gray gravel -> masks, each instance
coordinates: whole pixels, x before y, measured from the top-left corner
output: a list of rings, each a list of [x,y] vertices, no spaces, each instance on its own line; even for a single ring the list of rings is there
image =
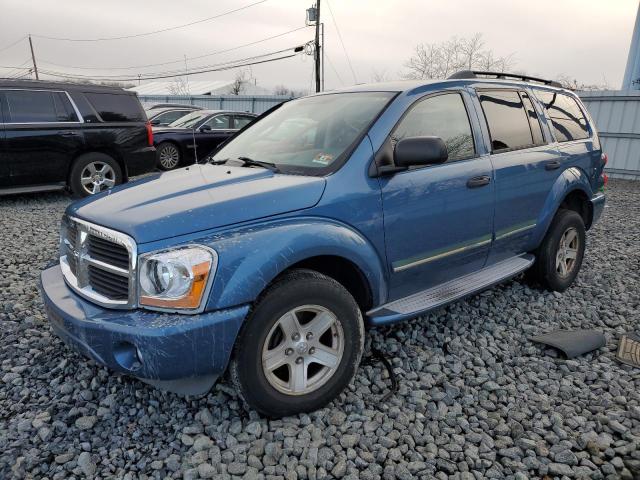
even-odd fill
[[[36,195],[0,199],[2,257],[0,283],[0,478],[226,478],[308,480],[327,478],[371,479],[452,478],[640,478],[640,370],[617,363],[614,358],[618,335],[638,327],[640,312],[640,183],[612,181],[604,219],[589,235],[586,260],[576,285],[563,295],[534,290],[517,280],[414,321],[370,332],[370,340],[391,358],[401,390],[384,403],[375,401],[388,389],[389,379],[380,365],[362,366],[354,384],[333,404],[317,412],[271,422],[243,410],[234,391],[223,381],[206,398],[188,400],[153,389],[133,379],[113,374],[67,349],[49,330],[37,287],[38,272],[57,255],[59,217],[70,200],[64,195]],[[599,328],[607,334],[608,346],[596,352],[567,362],[525,338],[557,328]]]

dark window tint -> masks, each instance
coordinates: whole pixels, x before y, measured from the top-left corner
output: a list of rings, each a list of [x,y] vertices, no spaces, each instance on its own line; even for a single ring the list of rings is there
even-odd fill
[[[231,116],[227,115],[218,115],[206,121],[204,125],[210,126],[212,130],[227,129],[231,129]]]
[[[480,100],[490,132],[492,152],[522,148],[533,144],[531,130],[524,107],[518,92],[512,91],[482,91],[480,95]]]
[[[40,91],[18,90],[5,90],[9,121],[15,123],[65,122],[74,121],[79,120],[73,110],[69,101],[65,94],[60,92]]]
[[[116,122],[125,121],[140,121],[144,120],[144,116],[143,111],[139,102],[135,96],[126,94],[96,93],[85,93],[86,97],[103,120]]]
[[[576,101],[571,97],[564,94],[552,92],[541,92],[536,92],[536,96],[540,99],[546,109],[553,126],[556,138],[560,142],[575,140],[589,137],[589,132],[586,119]]]
[[[234,121],[234,128],[237,129],[241,129],[255,119],[253,118],[255,117],[245,116],[235,116]]]
[[[436,136],[442,138],[448,149],[449,161],[473,156],[475,152],[472,133],[467,113],[462,98],[459,94],[444,94],[422,100],[411,109],[398,126],[391,137],[394,144],[402,138],[420,136]]]
[[[533,143],[536,145],[540,145],[544,143],[542,132],[539,120],[530,98],[527,93],[521,93],[521,96],[529,122],[533,139]]]

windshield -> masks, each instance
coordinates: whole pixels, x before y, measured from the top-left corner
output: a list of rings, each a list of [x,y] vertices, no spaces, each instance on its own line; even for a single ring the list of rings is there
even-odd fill
[[[221,161],[246,157],[259,161],[273,163],[281,172],[295,172],[322,175],[336,170],[342,163],[343,155],[370,124],[393,96],[393,92],[356,92],[323,95],[303,98],[286,103],[272,113],[248,127],[216,153],[212,160]]]
[[[189,114],[179,118],[179,119],[169,124],[170,128],[171,127],[192,128],[196,126],[199,122],[203,120],[211,114],[203,112],[193,112]]]

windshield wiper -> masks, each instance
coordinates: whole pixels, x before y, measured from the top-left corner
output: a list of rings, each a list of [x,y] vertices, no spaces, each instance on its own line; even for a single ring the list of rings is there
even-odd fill
[[[275,163],[270,162],[266,162],[253,159],[249,157],[241,156],[236,158],[243,162],[243,166],[259,166],[270,170],[278,174],[279,170]]]

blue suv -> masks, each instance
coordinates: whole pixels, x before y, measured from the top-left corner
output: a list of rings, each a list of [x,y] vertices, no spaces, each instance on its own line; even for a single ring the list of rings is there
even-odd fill
[[[290,101],[265,114],[217,150],[208,162],[153,176],[70,205],[62,221],[60,264],[41,272],[43,298],[54,330],[70,346],[112,369],[180,394],[204,394],[226,370],[246,404],[265,415],[276,417],[317,409],[336,397],[353,378],[363,353],[366,325],[384,325],[417,316],[525,272],[547,290],[565,291],[578,275],[585,249],[585,233],[604,211],[604,156],[593,123],[577,96],[553,83],[527,77],[464,71],[447,80],[362,85]]]

